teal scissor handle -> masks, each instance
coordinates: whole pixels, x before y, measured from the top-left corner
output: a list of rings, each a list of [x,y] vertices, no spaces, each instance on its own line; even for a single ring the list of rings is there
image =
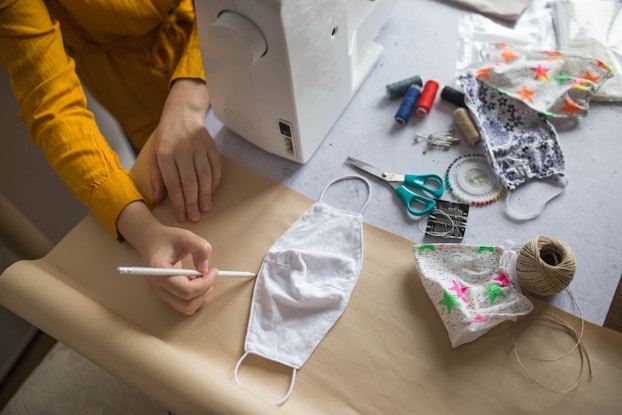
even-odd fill
[[[444,184],[442,178],[437,175],[431,174],[424,175],[420,175],[406,174],[404,180],[404,185],[410,186],[419,189],[428,193],[435,198],[440,198],[444,192]],[[430,184],[433,184],[431,188]]]
[[[411,191],[404,186],[400,185],[395,187],[395,191],[400,199],[401,199],[410,213],[415,216],[422,216],[430,212],[434,208],[436,204],[435,200],[418,194]],[[422,207],[422,210],[415,210],[414,207]]]

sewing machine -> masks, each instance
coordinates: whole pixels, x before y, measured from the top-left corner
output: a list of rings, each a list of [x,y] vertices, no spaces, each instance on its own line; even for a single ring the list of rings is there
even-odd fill
[[[220,1],[196,1],[197,23],[206,78],[215,116],[227,127],[265,151],[302,163],[308,161],[366,77],[375,65],[383,48],[373,40],[398,0],[260,0],[252,1],[218,0]]]

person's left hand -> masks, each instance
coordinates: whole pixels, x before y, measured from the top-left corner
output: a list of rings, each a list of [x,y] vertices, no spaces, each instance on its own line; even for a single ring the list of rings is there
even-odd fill
[[[177,79],[172,85],[158,126],[152,135],[148,159],[154,203],[159,203],[167,193],[172,204],[175,217],[181,222],[188,220],[194,222],[198,221],[201,213],[210,210],[212,206],[212,194],[219,185],[221,178],[221,165],[220,156],[214,141],[205,127],[204,121],[209,105],[209,94],[204,81],[197,79]]]

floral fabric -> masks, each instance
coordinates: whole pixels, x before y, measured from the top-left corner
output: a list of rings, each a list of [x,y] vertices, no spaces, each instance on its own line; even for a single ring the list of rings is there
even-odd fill
[[[565,163],[563,153],[558,141],[557,133],[551,123],[542,115],[534,111],[521,102],[506,96],[490,85],[479,81],[472,75],[465,75],[461,80],[467,98],[466,102],[479,132],[490,163],[500,183],[507,189],[511,191],[527,180],[565,174]]]

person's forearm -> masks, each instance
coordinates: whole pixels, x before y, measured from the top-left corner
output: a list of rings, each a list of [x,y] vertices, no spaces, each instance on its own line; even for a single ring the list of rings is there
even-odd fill
[[[164,109],[166,112],[168,106],[174,106],[183,105],[195,110],[207,112],[210,104],[210,98],[206,83],[199,79],[189,78],[182,78],[174,81],[171,87]]]
[[[120,234],[124,237],[127,242],[140,252],[142,247],[145,246],[151,237],[152,230],[160,226],[163,226],[142,201],[136,201],[127,205],[120,215],[117,221],[117,228]]]

